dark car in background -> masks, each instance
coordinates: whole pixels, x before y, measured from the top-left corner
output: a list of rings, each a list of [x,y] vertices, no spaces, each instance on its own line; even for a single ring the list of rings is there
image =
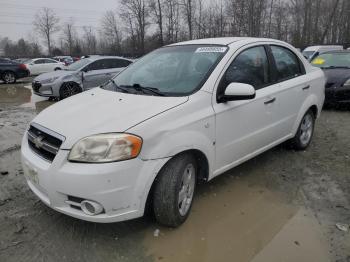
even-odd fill
[[[6,83],[15,83],[17,79],[24,78],[29,76],[29,71],[25,65],[17,62],[6,59],[4,59],[0,58],[0,80],[1,80]]]
[[[345,50],[343,51],[332,51],[321,54],[312,61],[312,65],[323,69],[327,79],[325,90],[326,95],[325,106],[336,106],[344,104],[350,105],[350,50]]]

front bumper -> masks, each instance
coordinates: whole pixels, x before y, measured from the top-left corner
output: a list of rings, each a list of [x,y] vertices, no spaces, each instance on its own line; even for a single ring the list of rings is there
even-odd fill
[[[28,184],[32,191],[48,206],[60,212],[76,218],[88,221],[106,223],[127,220],[139,217],[143,215],[148,193],[155,177],[158,172],[168,159],[164,159],[144,161],[138,158],[130,160],[112,163],[100,164],[91,164],[73,163],[66,160],[70,151],[64,150],[60,150],[52,163],[41,158],[32,151],[29,146],[25,134],[22,144],[21,153],[23,170]],[[73,199],[75,201],[80,201],[74,199],[92,200],[102,205],[104,209],[103,213],[93,216],[85,214],[82,210],[71,205],[69,201]]]
[[[325,89],[325,104],[331,105],[342,104],[350,104],[350,88],[348,87],[330,87]]]
[[[29,76],[30,74],[29,70],[20,70],[16,72],[17,78],[25,78]]]

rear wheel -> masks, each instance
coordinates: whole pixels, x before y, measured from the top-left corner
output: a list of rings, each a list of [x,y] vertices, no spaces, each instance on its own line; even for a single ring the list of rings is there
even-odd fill
[[[289,142],[292,147],[293,148],[297,150],[304,150],[310,145],[314,131],[315,121],[315,116],[312,110],[308,110],[303,117],[300,125],[296,134],[294,138],[289,141]]]
[[[12,84],[16,82],[16,75],[12,72],[8,71],[4,73],[3,72],[2,79],[3,81],[8,84]]]
[[[75,95],[81,92],[82,91],[80,86],[77,83],[73,82],[67,82],[62,85],[60,89],[60,99],[64,99],[71,96]]]
[[[176,156],[167,163],[163,168],[157,178],[153,198],[153,207],[156,220],[161,224],[172,227],[176,227],[182,224],[188,218],[192,204],[196,185],[197,165],[195,158],[189,154],[183,154]]]

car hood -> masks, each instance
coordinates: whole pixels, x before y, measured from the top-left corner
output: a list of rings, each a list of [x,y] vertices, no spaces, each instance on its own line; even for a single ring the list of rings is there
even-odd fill
[[[350,78],[350,69],[342,68],[335,68],[333,69],[323,69],[324,72],[327,80],[327,84],[330,85],[334,85],[339,86],[343,85],[346,80]]]
[[[75,71],[57,70],[55,71],[41,74],[34,79],[34,81],[40,81],[56,77],[62,77],[76,73],[76,71]]]
[[[188,101],[188,97],[166,97],[152,96],[136,95],[110,91],[99,88],[95,88],[91,90],[64,100],[53,105],[42,112],[32,121],[59,134],[66,138],[61,147],[63,149],[70,149],[78,141],[82,138],[95,134],[115,132],[124,132],[133,127],[155,116],[182,104]]]

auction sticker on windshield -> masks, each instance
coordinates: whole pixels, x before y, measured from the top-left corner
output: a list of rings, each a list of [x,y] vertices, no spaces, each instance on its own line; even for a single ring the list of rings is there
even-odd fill
[[[224,53],[227,49],[227,47],[202,47],[198,48],[195,52],[196,53]]]

